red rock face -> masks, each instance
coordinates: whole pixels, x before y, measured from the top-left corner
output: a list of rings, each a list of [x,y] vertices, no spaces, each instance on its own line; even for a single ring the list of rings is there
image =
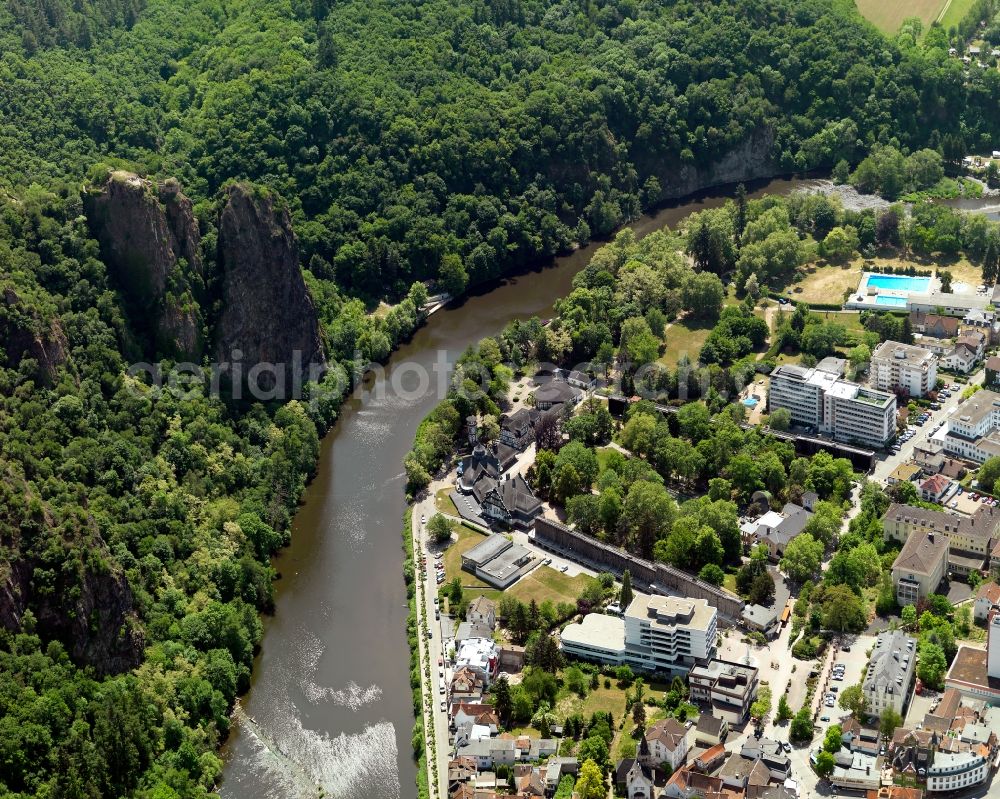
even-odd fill
[[[221,313],[215,325],[216,357],[220,362],[233,362],[235,350],[241,351],[244,373],[255,364],[266,362],[281,365],[286,378],[291,378],[293,370],[302,371],[311,364],[326,363],[316,310],[301,273],[296,242],[287,211],[277,206],[273,198],[240,184],[229,186],[219,220],[218,247],[218,268],[221,275]]]
[[[85,194],[85,210],[91,231],[100,243],[102,257],[124,295],[134,326],[147,333],[151,349],[148,356],[199,359],[202,348],[200,300],[203,286],[200,234],[189,199],[180,192],[177,182],[169,181],[158,185],[127,172],[114,172],[102,188]]]
[[[59,319],[44,320],[38,317],[35,312],[28,310],[13,287],[8,286],[3,288],[0,312],[0,347],[6,355],[6,366],[17,367],[26,357],[38,362],[38,377],[42,382],[50,384],[54,381],[57,369],[68,359],[68,344]]]

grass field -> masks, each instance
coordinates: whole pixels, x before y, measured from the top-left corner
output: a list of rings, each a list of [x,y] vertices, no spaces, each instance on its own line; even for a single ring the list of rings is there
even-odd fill
[[[946,32],[950,27],[957,25],[965,16],[973,5],[974,0],[951,0],[941,19],[941,24]],[[943,10],[944,4],[941,5]]]
[[[458,510],[450,497],[453,488],[449,486],[441,489],[435,494],[435,506],[436,510],[444,514],[454,516],[459,516]]]
[[[660,363],[671,368],[676,366],[681,355],[686,354],[693,363],[697,361],[702,347],[707,339],[713,326],[711,323],[705,323],[701,326],[691,328],[682,321],[674,323],[667,328],[665,333],[667,346],[663,355],[658,359]]]
[[[856,289],[861,277],[861,267],[850,264],[846,266],[828,265],[816,267],[801,280],[789,287],[787,294],[796,300],[811,303],[836,303],[842,301],[844,291]]]
[[[466,527],[459,525],[454,528],[458,539],[445,550],[443,560],[447,582],[459,576],[464,587],[490,589],[487,585],[472,574],[461,569],[462,555],[470,549],[485,540],[485,536],[473,531]]]
[[[945,0],[856,0],[858,11],[884,33],[895,35],[904,19],[912,17],[920,17],[925,31],[937,17],[944,5]],[[960,4],[968,7],[972,0],[952,0],[952,5]],[[951,15],[950,8],[947,15]]]
[[[522,602],[528,603],[533,599],[539,604],[550,599],[555,604],[562,602],[574,603],[587,585],[593,578],[583,574],[570,577],[548,566],[541,566],[522,578],[507,591]]]

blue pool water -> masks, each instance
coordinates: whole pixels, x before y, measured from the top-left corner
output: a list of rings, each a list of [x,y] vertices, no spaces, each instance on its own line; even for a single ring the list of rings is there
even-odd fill
[[[884,289],[922,293],[929,291],[930,277],[915,277],[885,274],[871,274],[868,279],[868,286]],[[879,303],[883,304],[897,304],[895,303]]]
[[[884,306],[905,307],[907,303],[907,299],[904,297],[899,297],[880,294],[876,296],[875,304]]]
[[[754,397],[750,397],[743,400],[741,403],[750,408],[754,408],[758,404],[758,400]]]

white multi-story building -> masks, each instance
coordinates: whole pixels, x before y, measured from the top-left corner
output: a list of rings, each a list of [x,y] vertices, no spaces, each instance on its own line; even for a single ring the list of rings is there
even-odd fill
[[[893,341],[885,341],[876,348],[871,358],[870,372],[872,384],[880,390],[892,392],[897,391],[902,392],[911,397],[921,397],[934,388],[936,383],[938,358],[933,353],[924,348]]]
[[[895,434],[896,398],[894,394],[863,387],[855,383],[841,379],[839,370],[831,371],[821,363],[815,369],[786,364],[772,371],[768,395],[769,411],[784,407],[789,410],[793,423],[807,425],[840,441],[878,447],[884,446]],[[838,364],[834,359],[826,359]]]
[[[862,689],[867,702],[867,713],[879,717],[885,709],[891,708],[903,717],[912,686],[916,662],[916,640],[899,630],[880,632],[876,640],[869,664],[862,683]]]
[[[989,773],[989,761],[978,752],[968,751],[967,752],[947,753],[939,752],[935,753],[933,762],[927,770],[927,792],[960,792],[985,781]]]
[[[646,672],[686,673],[695,664],[708,662],[714,657],[717,632],[717,610],[702,599],[656,595],[650,596],[637,593],[621,618],[604,614],[588,614],[581,622],[568,625],[561,634],[561,648],[567,654],[589,660],[617,665],[624,664]]]
[[[1000,453],[1000,393],[988,390],[980,390],[960,405],[949,418],[947,431],[944,437],[944,447],[946,451],[980,463]]]
[[[712,660],[709,664],[694,667],[689,674],[690,696],[692,700],[710,705],[712,716],[722,720],[728,725],[736,725],[741,723],[747,718],[751,706],[755,700],[759,685],[759,673],[757,668],[746,663],[717,660]]]

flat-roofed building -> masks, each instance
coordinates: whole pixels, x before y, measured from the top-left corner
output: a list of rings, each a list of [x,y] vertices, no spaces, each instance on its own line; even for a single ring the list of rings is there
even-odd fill
[[[975,310],[984,311],[991,303],[990,298],[984,295],[947,293],[943,292],[933,292],[920,294],[910,294],[907,299],[907,307],[910,313],[936,314],[964,318],[970,311]]]
[[[748,717],[750,708],[756,698],[759,681],[758,669],[751,665],[722,660],[713,660],[706,665],[693,668],[689,675],[690,697],[694,701],[711,705],[711,715],[732,725],[739,725]]]
[[[624,613],[625,636],[628,660],[635,666],[650,672],[685,670],[698,663],[706,662],[714,656],[717,631],[717,611],[702,599],[658,595],[646,597],[637,595]]]
[[[870,375],[874,387],[884,391],[898,391],[912,397],[921,397],[935,388],[937,376],[937,357],[926,349],[894,341],[884,341],[876,348],[871,357]]]
[[[588,614],[581,622],[568,625],[563,629],[561,647],[566,653],[583,659],[615,665],[626,664],[643,672],[680,674],[685,673],[694,665],[706,663],[714,657],[717,632],[717,610],[702,599],[636,593],[632,602],[620,617],[606,614]]]
[[[879,447],[885,445],[895,434],[896,396],[890,393],[866,388],[852,382],[841,379],[838,371],[827,371],[819,367],[811,369],[793,365],[783,365],[772,371],[768,395],[769,411],[784,407],[788,410],[794,423],[808,426],[837,440]]]
[[[943,534],[925,531],[914,531],[907,539],[900,553],[894,561],[891,569],[893,584],[896,590],[897,601],[900,606],[916,604],[918,600],[936,592],[938,587],[947,574],[948,554],[949,550],[948,539]]]
[[[992,616],[987,625],[988,629],[987,650],[983,650],[965,645],[960,647],[946,677],[945,684],[947,688],[954,688],[968,698],[981,700],[991,705],[1000,705],[1000,612]]]
[[[878,717],[886,708],[891,708],[902,716],[907,704],[912,685],[916,662],[916,640],[901,631],[882,631],[877,637],[869,664],[862,683],[862,690],[867,702],[867,712]]]

